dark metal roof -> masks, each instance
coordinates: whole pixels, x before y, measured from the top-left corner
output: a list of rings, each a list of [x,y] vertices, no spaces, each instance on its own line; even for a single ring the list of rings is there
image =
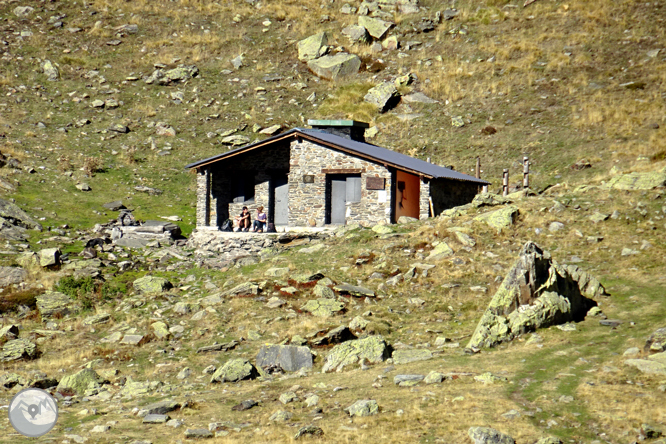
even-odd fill
[[[287,132],[203,160],[189,164],[185,168],[193,168],[216,162],[235,155],[261,147],[276,141],[298,136],[327,146],[334,149],[339,149],[354,155],[405,171],[411,172],[431,178],[439,178],[474,182],[485,186],[488,182],[447,168],[430,163],[378,146],[353,140],[335,135],[322,130],[312,129],[293,128]]]

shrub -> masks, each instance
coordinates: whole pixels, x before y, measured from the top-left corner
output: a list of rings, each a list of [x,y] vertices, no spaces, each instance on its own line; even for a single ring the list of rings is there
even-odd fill
[[[63,277],[57,284],[55,288],[58,291],[76,299],[80,299],[87,294],[95,292],[95,281],[90,277],[78,278],[70,277]]]
[[[102,163],[100,159],[95,157],[85,157],[83,165],[83,170],[86,174],[90,176],[94,175],[94,173],[102,171]]]
[[[127,294],[128,290],[126,284],[122,282],[105,282],[101,288],[101,294],[103,298],[108,299],[119,297],[121,297],[126,294]]]

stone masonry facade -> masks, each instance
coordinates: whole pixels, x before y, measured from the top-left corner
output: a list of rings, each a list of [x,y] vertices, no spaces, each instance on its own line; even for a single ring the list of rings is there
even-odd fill
[[[327,179],[328,174],[361,174],[361,196],[359,202],[347,202],[346,207],[346,223],[360,223],[364,225],[374,225],[380,223],[391,223],[393,196],[392,178],[394,174],[392,169],[380,163],[369,161],[341,151],[303,139],[296,138],[243,153],[220,162],[197,168],[197,227],[217,228],[227,219],[239,214],[243,206],[248,206],[254,221],[257,206],[263,206],[271,221],[272,207],[271,185],[275,177],[287,175],[289,186],[289,227],[324,226],[326,221]],[[430,198],[432,194],[435,215],[452,205],[470,202],[478,190],[475,184],[448,180],[430,180],[420,177],[419,219],[427,219],[430,215]],[[254,187],[254,200],[247,202],[232,202],[233,182],[239,177],[249,177]],[[384,190],[368,189],[367,178],[379,178],[384,180]],[[312,182],[306,182],[303,176],[313,176]]]

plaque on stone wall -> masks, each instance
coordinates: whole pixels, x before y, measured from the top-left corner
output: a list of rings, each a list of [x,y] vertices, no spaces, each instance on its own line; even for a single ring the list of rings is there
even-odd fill
[[[314,175],[303,175],[303,183],[314,183]]]
[[[369,190],[384,190],[385,188],[385,180],[384,178],[376,177],[367,177],[366,180],[366,189]]]

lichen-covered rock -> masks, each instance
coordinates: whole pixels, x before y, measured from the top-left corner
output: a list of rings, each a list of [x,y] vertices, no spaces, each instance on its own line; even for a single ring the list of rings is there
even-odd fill
[[[4,219],[12,225],[28,229],[32,229],[40,231],[42,230],[42,226],[35,220],[22,210],[15,204],[4,199],[0,199],[0,218]]]
[[[75,311],[75,302],[68,296],[59,292],[48,291],[43,294],[36,297],[36,303],[38,311],[43,319],[58,316],[63,316]]]
[[[390,226],[384,225],[375,225],[370,229],[374,232],[381,235],[382,234],[389,234],[393,232],[393,230]]]
[[[288,267],[276,268],[270,268],[265,271],[264,275],[270,277],[282,277],[287,275],[290,271]]]
[[[259,375],[257,369],[249,361],[239,358],[237,359],[232,359],[228,361],[214,373],[211,379],[210,383],[223,382],[236,382],[249,379],[256,379]]]
[[[173,69],[165,71],[158,69],[153,72],[144,82],[148,84],[152,84],[167,85],[173,83],[184,82],[198,75],[200,70],[194,65],[180,65]]]
[[[133,284],[133,288],[138,291],[144,293],[160,293],[171,288],[172,288],[172,284],[166,278],[147,275],[134,281]]]
[[[27,271],[20,267],[8,267],[0,266],[0,288],[3,288],[13,284],[18,284],[24,282],[27,277]]]
[[[666,352],[662,352],[651,356],[647,359],[630,359],[623,362],[627,365],[634,367],[643,373],[649,374],[662,375],[666,375]]]
[[[359,69],[361,65],[361,61],[359,57],[353,54],[342,53],[324,56],[314,60],[309,61],[307,65],[310,70],[319,77],[329,80],[335,80],[347,77],[358,73]]]
[[[469,247],[473,247],[476,245],[476,241],[470,236],[466,233],[462,231],[461,230],[461,229],[452,228],[450,229],[449,229],[455,236],[458,241],[459,242],[463,245]]]
[[[38,252],[39,264],[42,267],[50,267],[60,264],[60,259],[61,253],[58,248],[49,248],[47,249],[43,249]]]
[[[666,186],[666,172],[660,171],[661,172],[633,173],[615,176],[609,180],[606,186],[611,189],[626,190],[649,190]]]
[[[17,325],[9,324],[0,328],[0,339],[4,338],[4,339],[8,340],[15,339],[18,337],[19,333],[19,329]]]
[[[425,349],[403,349],[399,350],[394,350],[392,357],[395,364],[404,364],[417,361],[427,360],[432,358],[432,351]]]
[[[325,31],[311,36],[298,42],[298,59],[302,61],[310,61],[322,56],[328,42],[328,35]]]
[[[374,291],[370,289],[360,286],[355,286],[347,283],[343,283],[337,285],[332,288],[340,293],[358,297],[374,297],[376,296]]]
[[[373,38],[380,40],[385,36],[388,31],[393,25],[393,23],[389,22],[376,18],[365,16],[358,16],[358,25],[364,27]]]
[[[377,106],[379,112],[382,113],[394,107],[400,99],[400,94],[393,82],[384,82],[370,89],[364,97],[364,101],[376,106]]]
[[[453,254],[455,252],[451,248],[446,242],[440,241],[431,251],[427,259],[430,260],[439,260],[447,257]]]
[[[472,427],[468,430],[468,434],[474,444],[515,444],[515,440],[510,436],[488,427]]]
[[[83,321],[83,325],[92,325],[105,323],[110,321],[111,317],[110,314],[106,313],[102,313],[88,317]]]
[[[313,295],[319,298],[323,298],[330,299],[335,298],[335,292],[329,287],[325,285],[319,283],[313,287],[312,292]]]
[[[513,205],[510,205],[503,208],[482,214],[474,218],[475,221],[483,222],[490,226],[499,230],[509,227],[514,224],[516,218],[519,213],[519,208]]]
[[[56,389],[58,392],[66,395],[72,393],[80,396],[85,394],[85,393],[99,388],[104,381],[102,377],[97,374],[93,369],[85,368],[77,373],[66,376],[61,380]]]
[[[644,352],[654,353],[658,353],[666,351],[666,327],[664,327],[656,330],[648,339],[644,347]]]
[[[353,417],[362,417],[374,415],[378,414],[379,410],[378,403],[374,400],[359,400],[343,410]]]
[[[150,325],[153,330],[154,335],[159,339],[167,339],[172,335],[169,331],[168,326],[165,322],[158,321]]]
[[[0,361],[4,362],[17,360],[25,358],[26,359],[34,359],[37,355],[37,348],[35,344],[25,339],[14,339],[5,343],[0,354]]]
[[[596,303],[592,298],[607,294],[604,288],[597,280],[574,265],[561,266],[551,260],[549,253],[545,252],[532,242],[528,242],[523,247],[517,260],[504,279],[483,315],[467,347],[490,347],[535,329],[584,319],[587,313]]]
[[[342,29],[341,33],[349,39],[351,43],[370,43],[371,39],[367,31],[363,26],[357,25],[351,25]]]
[[[60,77],[59,71],[55,64],[49,60],[45,60],[41,66],[42,70],[46,76],[48,81],[58,81]]]
[[[344,304],[334,299],[322,298],[321,299],[309,300],[302,308],[303,311],[309,312],[315,316],[324,317],[329,317],[334,315],[339,312],[344,308]]]
[[[120,393],[124,397],[135,397],[145,395],[153,392],[162,386],[164,384],[160,381],[134,381],[130,375],[125,383]]]
[[[322,437],[324,434],[323,430],[319,427],[311,425],[306,425],[308,426],[301,427],[294,436],[294,440],[298,440],[303,437],[312,436]]]
[[[358,363],[364,360],[370,363],[379,363],[389,358],[391,354],[391,349],[381,336],[370,336],[362,339],[347,341],[334,347],[327,356],[322,370],[323,372],[340,371],[346,366]]]
[[[259,290],[259,286],[257,284],[250,282],[246,282],[240,284],[225,292],[223,296],[236,296],[249,295],[254,294],[254,295],[258,294]]]
[[[263,368],[270,367],[274,368],[278,367],[285,371],[292,372],[297,371],[303,368],[310,369],[313,365],[313,357],[309,348],[302,346],[274,345],[263,345],[256,358],[256,365]]]

